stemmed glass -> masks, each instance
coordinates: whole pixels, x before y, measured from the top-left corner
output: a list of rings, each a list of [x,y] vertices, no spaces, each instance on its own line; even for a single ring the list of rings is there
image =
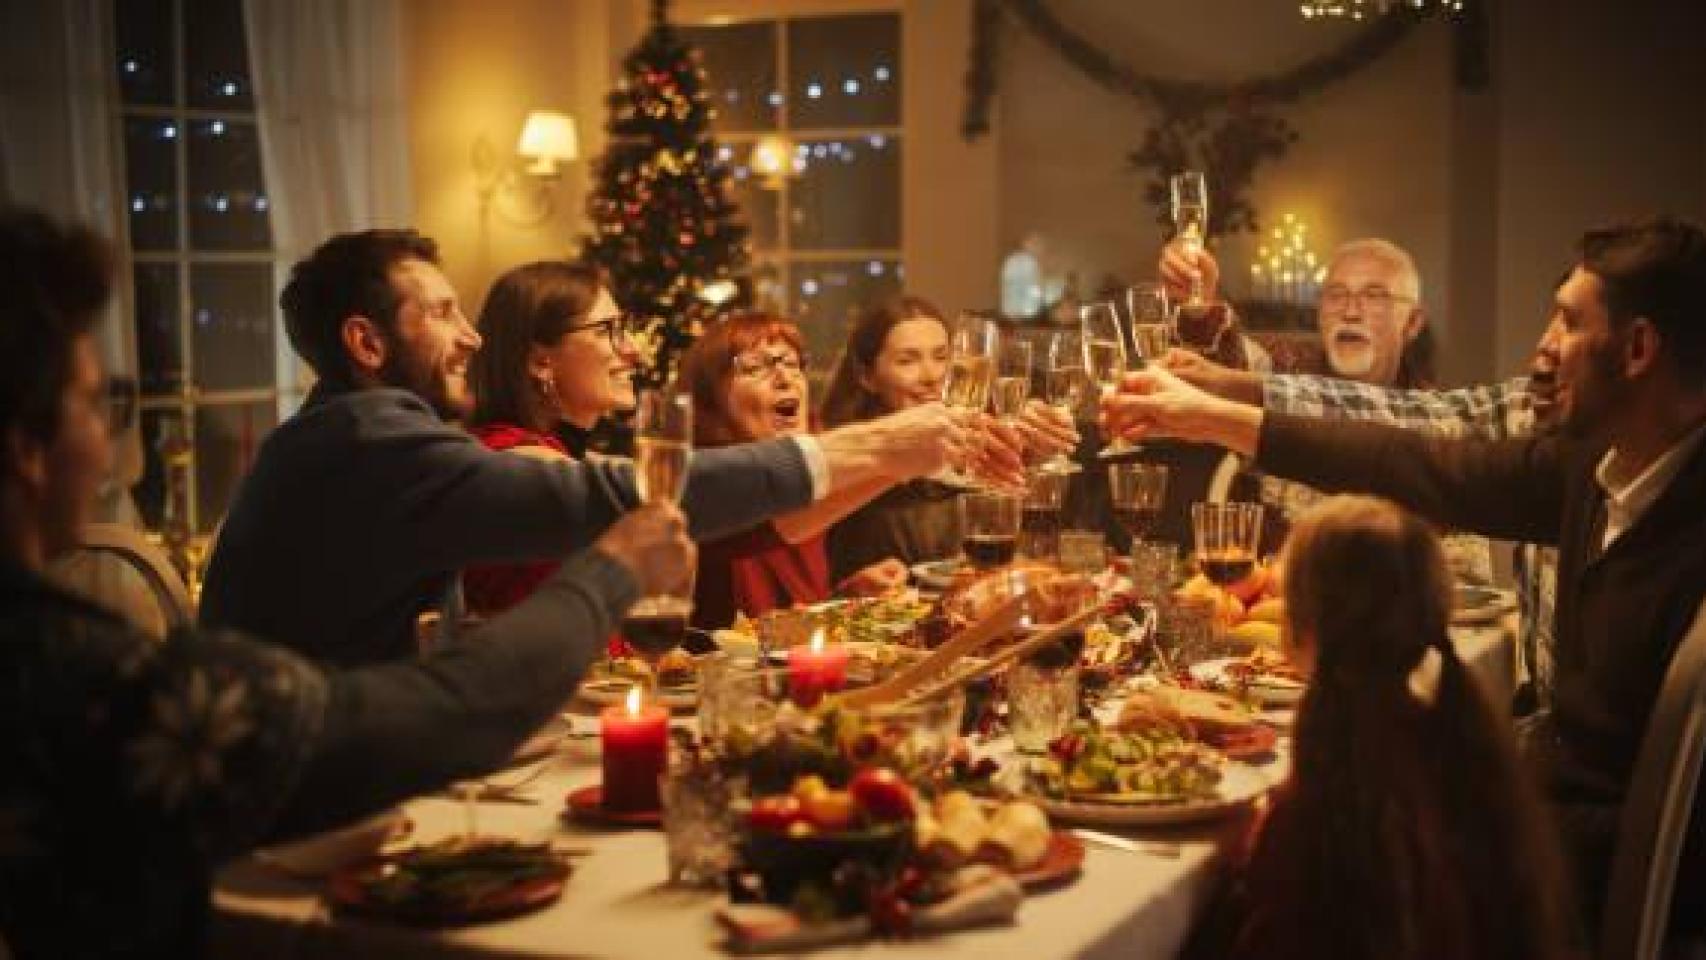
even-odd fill
[[[1015,559],[1021,523],[1022,495],[1002,491],[988,490],[971,490],[961,495],[959,504],[962,528],[962,548],[969,563],[976,569],[985,570],[1009,564]]]
[[[1086,355],[1083,336],[1079,331],[1069,330],[1055,333],[1050,342],[1044,380],[1047,401],[1076,422],[1091,385],[1086,369]],[[1058,453],[1039,466],[1041,471],[1055,473],[1070,473],[1077,469],[1076,463],[1063,453]]]
[[[1222,587],[1242,581],[1254,571],[1261,530],[1262,504],[1232,502],[1228,503],[1198,503],[1192,505],[1192,520],[1197,560],[1203,574],[1212,582]]]
[[[1098,386],[1105,397],[1117,389],[1120,376],[1126,371],[1128,361],[1126,345],[1115,306],[1112,302],[1101,302],[1087,305],[1081,309],[1081,332],[1085,369],[1090,380]],[[1127,451],[1131,448],[1123,440],[1116,438],[1100,452],[1103,457]]]
[[[1115,518],[1131,537],[1134,545],[1145,540],[1159,521],[1164,507],[1169,477],[1168,467],[1161,464],[1132,462],[1111,464],[1108,468],[1110,500]]]
[[[994,414],[1005,422],[1011,423],[1021,416],[1030,392],[1033,352],[1032,344],[1025,340],[1013,339],[1000,346],[996,375],[991,402]]]
[[[692,408],[690,395],[671,391],[647,391],[640,396],[636,419],[636,484],[641,501],[647,503],[680,503],[685,486],[692,443]],[[682,643],[693,607],[692,579],[676,592],[642,597],[634,603],[622,621],[621,632],[628,643],[654,670],[659,659]]]
[[[993,385],[1000,341],[1000,329],[989,317],[969,312],[961,315],[960,322],[950,338],[951,357],[949,369],[944,384],[944,403],[951,409],[970,415],[982,413],[988,406]],[[939,478],[948,483],[970,487],[976,482],[959,471],[951,470]]]
[[[1165,287],[1157,283],[1141,283],[1126,289],[1126,300],[1133,345],[1142,363],[1159,361],[1172,341],[1172,316]]]
[[[1206,238],[1208,222],[1208,194],[1204,175],[1199,171],[1186,170],[1170,177],[1171,212],[1176,234],[1188,252],[1194,254],[1201,251]],[[1191,283],[1189,302],[1196,303],[1202,301],[1204,292],[1199,278]]]

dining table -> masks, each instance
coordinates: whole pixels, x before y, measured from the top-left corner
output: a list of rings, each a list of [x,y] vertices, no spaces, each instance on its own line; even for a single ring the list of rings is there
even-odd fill
[[[499,799],[480,800],[473,811],[479,833],[529,841],[550,841],[566,851],[574,867],[559,901],[526,916],[459,927],[414,927],[345,916],[333,910],[322,894],[325,881],[293,875],[263,857],[250,857],[221,870],[215,887],[212,955],[247,960],[303,960],[325,958],[503,960],[507,958],[681,958],[730,956],[730,946],[714,918],[722,893],[667,883],[665,841],[660,830],[593,827],[564,817],[566,795],[600,777],[596,718],[582,711],[561,724],[543,758],[492,774],[489,783],[518,785]],[[1184,826],[1127,828],[1101,826],[1087,833],[1082,871],[1063,886],[1027,895],[1011,923],[957,930],[918,939],[872,940],[809,951],[820,957],[981,957],[1160,958],[1175,956],[1216,886],[1218,847],[1238,821],[1224,820]],[[1484,622],[1452,627],[1454,645],[1493,698],[1510,697],[1516,615],[1506,614]],[[468,829],[468,802],[445,794],[416,798],[403,806],[417,841],[440,840]],[[1256,769],[1275,784],[1286,776],[1288,747],[1283,740],[1277,759]]]

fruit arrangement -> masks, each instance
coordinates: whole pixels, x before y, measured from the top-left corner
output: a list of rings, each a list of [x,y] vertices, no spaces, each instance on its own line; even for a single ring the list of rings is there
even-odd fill
[[[1229,641],[1246,645],[1252,649],[1281,649],[1285,614],[1280,565],[1272,560],[1258,563],[1248,577],[1225,587],[1217,586],[1201,573],[1194,575],[1174,592],[1176,599],[1207,601],[1214,605],[1216,622]]]

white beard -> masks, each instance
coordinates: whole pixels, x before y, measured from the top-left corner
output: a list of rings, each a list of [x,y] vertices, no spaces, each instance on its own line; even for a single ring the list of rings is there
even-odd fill
[[[1326,351],[1329,364],[1334,371],[1341,376],[1354,378],[1365,376],[1374,368],[1376,357],[1376,350],[1372,344],[1365,342],[1340,342],[1336,340],[1329,344]]]

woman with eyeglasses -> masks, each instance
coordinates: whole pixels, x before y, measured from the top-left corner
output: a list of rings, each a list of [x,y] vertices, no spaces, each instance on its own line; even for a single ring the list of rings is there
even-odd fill
[[[549,459],[583,455],[585,436],[602,416],[636,405],[632,374],[635,358],[621,313],[599,271],[589,264],[555,260],[534,262],[512,269],[497,279],[488,294],[476,324],[484,345],[472,358],[469,375],[476,404],[468,428],[489,448]],[[556,561],[481,566],[464,572],[465,599],[470,613],[490,617],[522,600],[557,567]]]
[[[803,340],[795,323],[765,313],[744,313],[711,326],[681,359],[680,382],[693,399],[695,446],[712,448],[806,432],[813,429]],[[741,534],[701,545],[694,608],[694,625],[706,630],[729,626],[737,611],[753,617],[771,609],[829,599],[833,584],[823,542],[826,529],[889,486],[875,483],[829,498]],[[880,558],[840,580],[841,593],[875,593],[905,583],[907,568],[894,558]]]

